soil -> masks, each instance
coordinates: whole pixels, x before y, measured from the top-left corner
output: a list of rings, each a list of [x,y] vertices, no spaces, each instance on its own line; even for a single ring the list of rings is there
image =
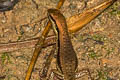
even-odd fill
[[[77,32],[73,34],[70,34],[73,45],[78,57],[78,71],[88,68],[90,73],[83,76],[77,79],[78,80],[90,80],[90,75],[95,80],[120,80],[120,47],[119,49],[120,43],[120,1],[118,0],[97,17]],[[12,10],[3,12],[0,12],[0,44],[5,43],[17,41],[22,41],[34,38],[39,37],[44,29],[44,28],[48,21],[47,16],[47,9],[51,8],[55,8],[59,0],[20,0],[20,2],[16,4]],[[10,52],[6,52],[0,53],[0,80],[24,80],[30,61],[34,51],[34,48],[26,48]],[[65,2],[61,9],[60,9],[63,14],[67,18],[76,14],[80,13],[85,10],[98,5],[107,0],[65,0]],[[48,48],[42,50],[42,52],[39,56],[34,69],[32,73],[31,80],[40,80],[40,78],[41,72],[44,67],[44,64],[50,52],[51,48],[52,47],[46,47]],[[56,63],[53,61],[51,65],[51,68],[56,68]]]

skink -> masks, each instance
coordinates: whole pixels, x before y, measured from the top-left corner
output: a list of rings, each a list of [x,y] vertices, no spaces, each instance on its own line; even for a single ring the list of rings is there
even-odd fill
[[[68,30],[65,18],[60,12],[59,10],[55,9],[49,9],[48,11],[49,15],[55,23],[57,28],[58,34],[58,48],[57,61],[58,67],[61,71],[64,77],[64,80],[75,80],[75,72],[78,65],[77,57],[72,45],[69,34],[68,35]]]

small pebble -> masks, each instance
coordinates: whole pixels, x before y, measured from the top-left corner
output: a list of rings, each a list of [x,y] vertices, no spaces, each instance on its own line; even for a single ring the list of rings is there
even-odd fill
[[[0,3],[0,12],[2,12],[6,11],[11,10],[18,1],[19,0],[1,0]]]

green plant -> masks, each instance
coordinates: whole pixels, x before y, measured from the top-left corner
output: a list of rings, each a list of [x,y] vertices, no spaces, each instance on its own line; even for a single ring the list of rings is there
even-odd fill
[[[5,62],[8,62],[9,64],[10,60],[10,55],[9,57],[8,53],[4,52],[6,53],[2,53],[1,58],[2,64],[5,64]]]

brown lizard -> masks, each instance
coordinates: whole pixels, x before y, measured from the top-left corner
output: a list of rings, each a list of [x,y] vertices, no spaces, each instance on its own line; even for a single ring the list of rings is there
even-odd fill
[[[72,45],[69,34],[68,35],[68,30],[65,17],[61,14],[59,10],[55,9],[50,9],[49,8],[48,13],[51,19],[55,22],[58,33],[58,48],[57,61],[58,67],[63,75],[64,76],[64,80],[75,80],[75,72],[78,65],[77,57]]]

